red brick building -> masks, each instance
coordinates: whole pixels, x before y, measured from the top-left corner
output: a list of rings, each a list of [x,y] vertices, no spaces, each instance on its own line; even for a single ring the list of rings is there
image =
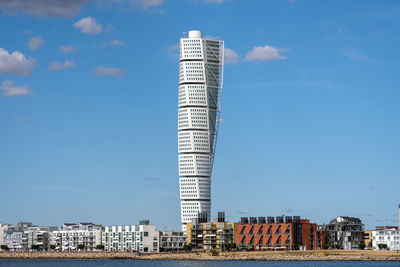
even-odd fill
[[[238,248],[254,250],[311,250],[322,249],[325,243],[326,237],[324,233],[320,231],[317,231],[317,225],[308,221],[310,220],[302,219],[298,216],[288,216],[284,217],[268,217],[267,222],[264,217],[258,217],[258,221],[256,217],[250,217],[250,221],[245,217],[242,218],[240,223],[237,224],[236,233],[236,244]]]

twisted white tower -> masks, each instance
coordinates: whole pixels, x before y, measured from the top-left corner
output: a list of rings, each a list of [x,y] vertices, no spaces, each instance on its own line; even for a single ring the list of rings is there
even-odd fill
[[[220,118],[224,57],[224,46],[223,41],[213,39],[203,38],[201,31],[189,31],[188,36],[180,39],[180,54],[178,116],[178,141],[181,211],[182,228],[186,231],[186,223],[192,222],[192,218],[197,218],[199,212],[206,214],[210,219],[211,207],[211,175],[213,166],[218,129]]]

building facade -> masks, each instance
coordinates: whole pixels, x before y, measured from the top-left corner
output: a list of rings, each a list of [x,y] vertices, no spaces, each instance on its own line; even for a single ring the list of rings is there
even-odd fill
[[[375,250],[385,249],[389,250],[393,250],[397,251],[400,250],[400,232],[399,227],[377,227],[377,229],[372,231],[372,248]],[[378,245],[385,245],[385,247],[380,246]]]
[[[188,243],[186,233],[182,231],[163,231],[161,232],[160,233],[160,252],[175,252],[183,249],[183,246]]]
[[[0,222],[0,245],[5,245],[4,234],[5,230],[7,230],[9,225],[8,224],[4,224]]]
[[[201,31],[189,31],[188,36],[180,39],[179,91],[178,108],[178,146],[179,176],[181,207],[181,219],[183,232],[186,224],[192,222],[192,218],[196,218],[199,212],[206,213],[210,219],[211,205],[211,175],[213,166],[220,116],[221,97],[223,74],[223,41],[203,38]]]
[[[326,233],[327,237],[327,243],[331,246],[338,245],[342,249],[348,250],[355,249],[359,249],[359,245],[364,242],[364,226],[359,218],[350,217],[344,216],[339,216],[330,221],[329,224],[319,226],[320,229]]]
[[[216,222],[214,223],[208,222],[204,223],[187,223],[187,231],[188,243],[192,244],[193,249],[201,250],[220,249],[222,248],[223,244],[228,244],[235,243],[236,237],[236,231],[237,223],[231,222]]]
[[[317,230],[317,225],[308,221],[310,220],[302,219],[298,216],[291,216],[281,217],[258,217],[242,218],[236,229],[236,242],[238,249],[257,250],[311,250],[322,249],[326,241],[326,237],[324,233]]]
[[[373,230],[365,230],[364,233],[364,241],[366,248],[367,249],[371,249],[372,247],[372,234]]]
[[[160,247],[159,237],[160,233],[156,229],[154,225],[150,225],[149,220],[143,220],[139,222],[139,225],[131,225],[109,226],[105,226],[103,229],[102,238],[102,242],[105,251],[122,251],[141,252],[145,253],[152,252],[160,252],[159,245]]]
[[[101,244],[101,237],[102,229],[101,225],[97,225],[92,223],[64,223],[59,230],[53,232],[52,244],[56,246],[55,250],[68,251],[79,251],[79,244],[84,246],[83,250],[91,251],[95,250],[96,246]]]

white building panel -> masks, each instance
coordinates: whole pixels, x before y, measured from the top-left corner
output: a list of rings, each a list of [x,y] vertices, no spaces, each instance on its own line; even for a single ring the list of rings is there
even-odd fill
[[[179,155],[179,176],[210,176],[210,170],[211,172],[210,163],[210,157],[209,155],[197,154],[183,154]]]
[[[209,130],[209,116],[208,114],[209,112],[207,108],[180,108],[178,111],[178,130],[188,130],[192,129],[205,130]]]
[[[178,133],[178,152],[181,153],[210,153],[210,133],[207,131],[182,131]]]
[[[206,212],[210,215],[211,207],[211,202],[209,201],[181,201],[181,219],[182,223],[190,223],[192,222],[192,218],[197,218],[198,216],[198,212]]]
[[[194,106],[198,106],[207,107],[208,105],[207,89],[205,85],[203,84],[184,84],[179,86],[179,96],[178,103],[179,107]],[[213,98],[215,94],[216,93],[214,93]]]
[[[181,60],[202,60],[204,59],[203,50],[203,42],[201,38],[184,38],[186,39],[181,39],[180,44],[180,56]]]
[[[211,182],[210,178],[194,177],[185,177],[179,179],[180,185],[180,195],[181,199],[195,199],[210,200],[211,198]]]
[[[185,61],[180,63],[180,83],[204,83],[206,82],[206,78],[204,64],[202,61]]]

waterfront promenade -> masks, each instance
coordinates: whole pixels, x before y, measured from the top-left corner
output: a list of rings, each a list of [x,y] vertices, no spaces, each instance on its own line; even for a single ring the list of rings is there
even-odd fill
[[[267,252],[225,252],[221,253],[217,256],[213,256],[209,253],[204,252],[200,253],[168,253],[146,254],[141,254],[125,252],[0,252],[0,259],[77,259],[122,259],[145,260],[231,260],[235,261],[240,260],[252,260],[267,261],[271,260],[290,261],[400,261],[400,253],[392,251],[365,251],[322,250],[318,251],[301,251],[279,252],[265,251]]]

